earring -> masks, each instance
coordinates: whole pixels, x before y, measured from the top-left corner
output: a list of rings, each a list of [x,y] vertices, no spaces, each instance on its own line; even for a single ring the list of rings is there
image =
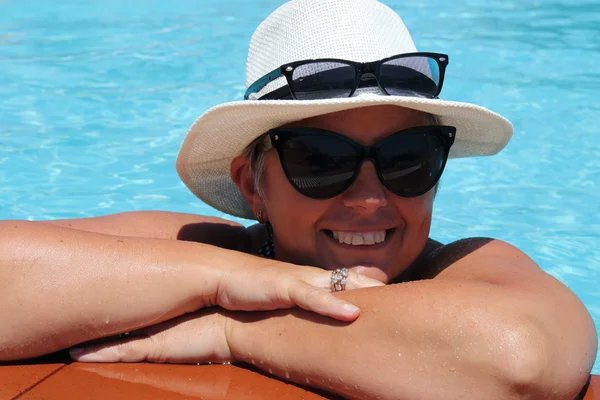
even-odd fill
[[[260,210],[256,213],[256,217],[257,221],[261,224],[264,224],[265,222],[265,220],[263,218],[263,214],[262,210]]]

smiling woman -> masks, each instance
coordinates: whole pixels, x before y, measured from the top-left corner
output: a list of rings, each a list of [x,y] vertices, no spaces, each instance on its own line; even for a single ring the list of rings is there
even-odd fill
[[[314,265],[330,270],[342,267],[363,266],[363,274],[386,283],[404,273],[424,249],[429,231],[435,186],[442,172],[455,132],[454,128],[428,125],[423,112],[388,105],[354,109],[323,115],[292,123],[271,131],[271,139],[276,149],[265,152],[264,169],[260,196],[247,157],[239,156],[232,161],[232,176],[248,203],[260,213],[275,246],[277,258],[304,265]],[[309,184],[298,184],[300,179],[309,180]]]
[[[83,362],[164,362],[177,363],[244,362],[285,380],[352,398],[427,399],[472,397],[489,399],[574,398],[587,381],[597,350],[596,330],[587,310],[568,288],[539,268],[525,253],[504,242],[487,238],[468,238],[444,245],[429,238],[435,192],[448,159],[499,153],[512,136],[512,125],[505,118],[478,105],[440,100],[448,55],[418,52],[400,16],[376,0],[294,0],[281,6],[260,25],[251,40],[247,68],[247,99],[217,106],[204,113],[190,128],[176,162],[181,181],[204,202],[232,216],[258,220],[259,224],[246,228],[218,218],[162,212],[126,213],[86,219],[41,222],[5,221],[0,225],[0,309],[6,317],[0,328],[0,360],[18,360],[69,348],[73,359]]]

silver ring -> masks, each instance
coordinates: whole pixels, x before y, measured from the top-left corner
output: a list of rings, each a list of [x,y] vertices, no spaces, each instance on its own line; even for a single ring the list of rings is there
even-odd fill
[[[349,272],[347,268],[335,269],[337,270],[332,271],[331,284],[331,291],[334,292],[344,291],[346,288],[348,273]]]

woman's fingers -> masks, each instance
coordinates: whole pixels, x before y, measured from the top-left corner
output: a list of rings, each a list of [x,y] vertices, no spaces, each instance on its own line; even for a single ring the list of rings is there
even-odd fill
[[[330,290],[331,278],[332,271],[322,271],[317,281],[311,281],[306,282],[299,280],[295,280],[287,284],[287,291],[290,301],[294,304],[302,308],[322,315],[327,316],[344,321],[352,321],[359,317],[360,311],[358,307],[333,295]],[[353,271],[349,271],[348,277],[346,277],[346,290],[381,286],[385,286],[382,282],[359,274]]]
[[[364,288],[382,286],[386,286],[383,282],[360,274],[355,271],[350,270],[347,278],[346,288],[347,290]]]
[[[152,343],[149,337],[134,337],[128,339],[89,347],[79,348],[74,348],[69,351],[70,355],[75,361],[84,362],[112,363],[121,362],[139,362],[151,359]]]
[[[359,317],[360,312],[359,308],[354,305],[336,297],[330,292],[301,281],[296,281],[288,288],[288,294],[291,302],[304,309],[315,312],[322,315],[327,316],[344,321],[352,321]]]
[[[331,279],[334,272],[335,271],[319,269],[315,267],[309,267],[310,271],[299,271],[300,273],[295,275],[296,279],[304,281],[312,285],[312,286],[322,288],[327,290],[331,290]],[[386,286],[383,282],[360,274],[352,269],[349,269],[346,279],[346,290],[350,290],[381,286]],[[299,267],[303,269],[307,267]]]
[[[228,310],[239,310],[250,311],[284,309],[296,306],[326,316],[345,321],[352,321],[357,318],[360,312],[357,307],[331,294],[331,282],[333,271],[328,271],[315,267],[291,265],[274,268],[270,266],[248,271],[233,271],[223,274],[214,301],[218,305]],[[346,290],[383,286],[382,282],[359,274],[351,269],[346,279]]]
[[[70,355],[75,361],[90,362],[138,362],[145,361],[161,363],[170,362],[176,363],[223,362],[231,361],[232,356],[226,336],[227,316],[215,308],[187,314],[162,323],[135,331],[133,336],[120,340],[99,345],[95,345],[71,350]]]

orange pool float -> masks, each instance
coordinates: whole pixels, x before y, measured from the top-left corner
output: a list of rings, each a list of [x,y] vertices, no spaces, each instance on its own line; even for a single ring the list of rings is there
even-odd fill
[[[11,363],[0,363],[0,400],[24,400],[43,399],[47,400],[82,399],[100,400],[143,399],[178,400],[198,398],[214,400],[227,399],[261,400],[300,399],[310,400],[329,399],[336,399],[336,396],[308,389],[269,377],[258,370],[234,365],[183,365],[142,363],[128,364],[97,364],[71,363],[65,353],[50,356],[30,361]],[[600,375],[592,375],[586,389],[577,400],[600,400]]]

